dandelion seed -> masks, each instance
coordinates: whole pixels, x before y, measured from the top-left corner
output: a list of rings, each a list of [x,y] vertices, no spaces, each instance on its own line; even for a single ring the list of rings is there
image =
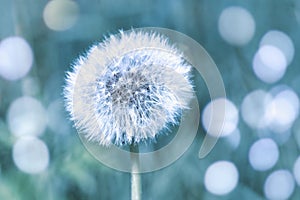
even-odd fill
[[[66,84],[64,92],[67,110],[70,112],[71,118],[75,123],[75,127],[81,132],[84,133],[87,139],[106,146],[113,144],[119,145],[136,143],[154,138],[165,128],[170,124],[174,125],[178,123],[178,118],[184,109],[188,109],[188,104],[193,95],[193,88],[190,79],[190,73],[191,67],[185,60],[182,53],[172,45],[171,45],[166,37],[156,33],[150,33],[132,30],[128,32],[121,32],[117,35],[112,35],[99,44],[92,46],[85,57],[80,57],[73,67],[73,71],[67,73]]]

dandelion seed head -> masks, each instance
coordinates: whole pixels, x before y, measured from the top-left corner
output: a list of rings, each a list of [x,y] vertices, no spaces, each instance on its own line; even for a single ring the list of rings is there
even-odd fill
[[[193,88],[190,79],[190,73],[191,67],[186,61],[182,53],[169,43],[168,39],[164,36],[158,34],[132,30],[128,32],[120,31],[119,35],[112,35],[99,44],[92,46],[85,57],[80,57],[73,67],[73,71],[67,73],[66,84],[64,92],[66,107],[70,114],[71,118],[75,123],[75,127],[84,134],[87,139],[106,146],[113,144],[119,145],[136,143],[154,138],[165,128],[170,124],[174,125],[178,123],[178,118],[181,114],[183,109],[187,109],[189,102],[193,95]]]

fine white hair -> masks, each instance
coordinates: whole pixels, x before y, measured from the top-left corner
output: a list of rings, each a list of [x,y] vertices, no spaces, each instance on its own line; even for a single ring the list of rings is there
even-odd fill
[[[149,33],[141,31],[136,31],[132,30],[127,32],[120,31],[118,35],[112,35],[105,39],[102,43],[92,46],[85,56],[80,57],[73,66],[72,71],[67,73],[64,95],[66,104],[66,108],[75,124],[76,129],[83,133],[88,140],[93,141],[106,146],[113,144],[119,145],[137,143],[150,139],[154,139],[160,132],[170,124],[177,124],[183,109],[187,109],[189,102],[193,96],[193,87],[190,78],[191,67],[184,58],[183,54],[168,41],[167,37],[154,32]]]

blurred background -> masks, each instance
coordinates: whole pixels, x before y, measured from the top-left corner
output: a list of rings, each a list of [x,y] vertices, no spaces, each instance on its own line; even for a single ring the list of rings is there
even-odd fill
[[[195,81],[201,112],[201,120],[197,136],[193,144],[183,156],[172,165],[158,171],[142,174],[143,199],[204,199],[208,200],[221,199],[300,199],[300,130],[299,107],[300,81],[299,45],[300,41],[300,2],[296,0],[252,0],[240,1],[236,0],[220,1],[198,0],[61,0],[0,0],[0,178],[0,199],[6,200],[31,199],[114,199],[123,200],[130,199],[130,175],[111,169],[100,163],[84,148],[64,109],[62,93],[65,75],[74,60],[94,43],[99,42],[106,36],[116,33],[121,29],[125,30],[143,27],[162,27],[179,31],[194,39],[204,47],[216,63],[222,75],[228,98],[211,101],[204,83],[198,76]],[[203,160],[198,159],[198,152],[209,123],[211,105],[226,101],[225,127],[221,138],[211,153]]]

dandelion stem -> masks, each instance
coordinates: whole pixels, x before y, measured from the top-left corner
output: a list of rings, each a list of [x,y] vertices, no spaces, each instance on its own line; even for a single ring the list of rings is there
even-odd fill
[[[139,158],[133,153],[138,153],[138,151],[139,149],[137,144],[131,144],[130,146],[131,158],[132,165],[131,178],[131,200],[141,200],[141,192],[142,188],[141,187],[141,177],[139,173],[138,174],[139,164]]]

